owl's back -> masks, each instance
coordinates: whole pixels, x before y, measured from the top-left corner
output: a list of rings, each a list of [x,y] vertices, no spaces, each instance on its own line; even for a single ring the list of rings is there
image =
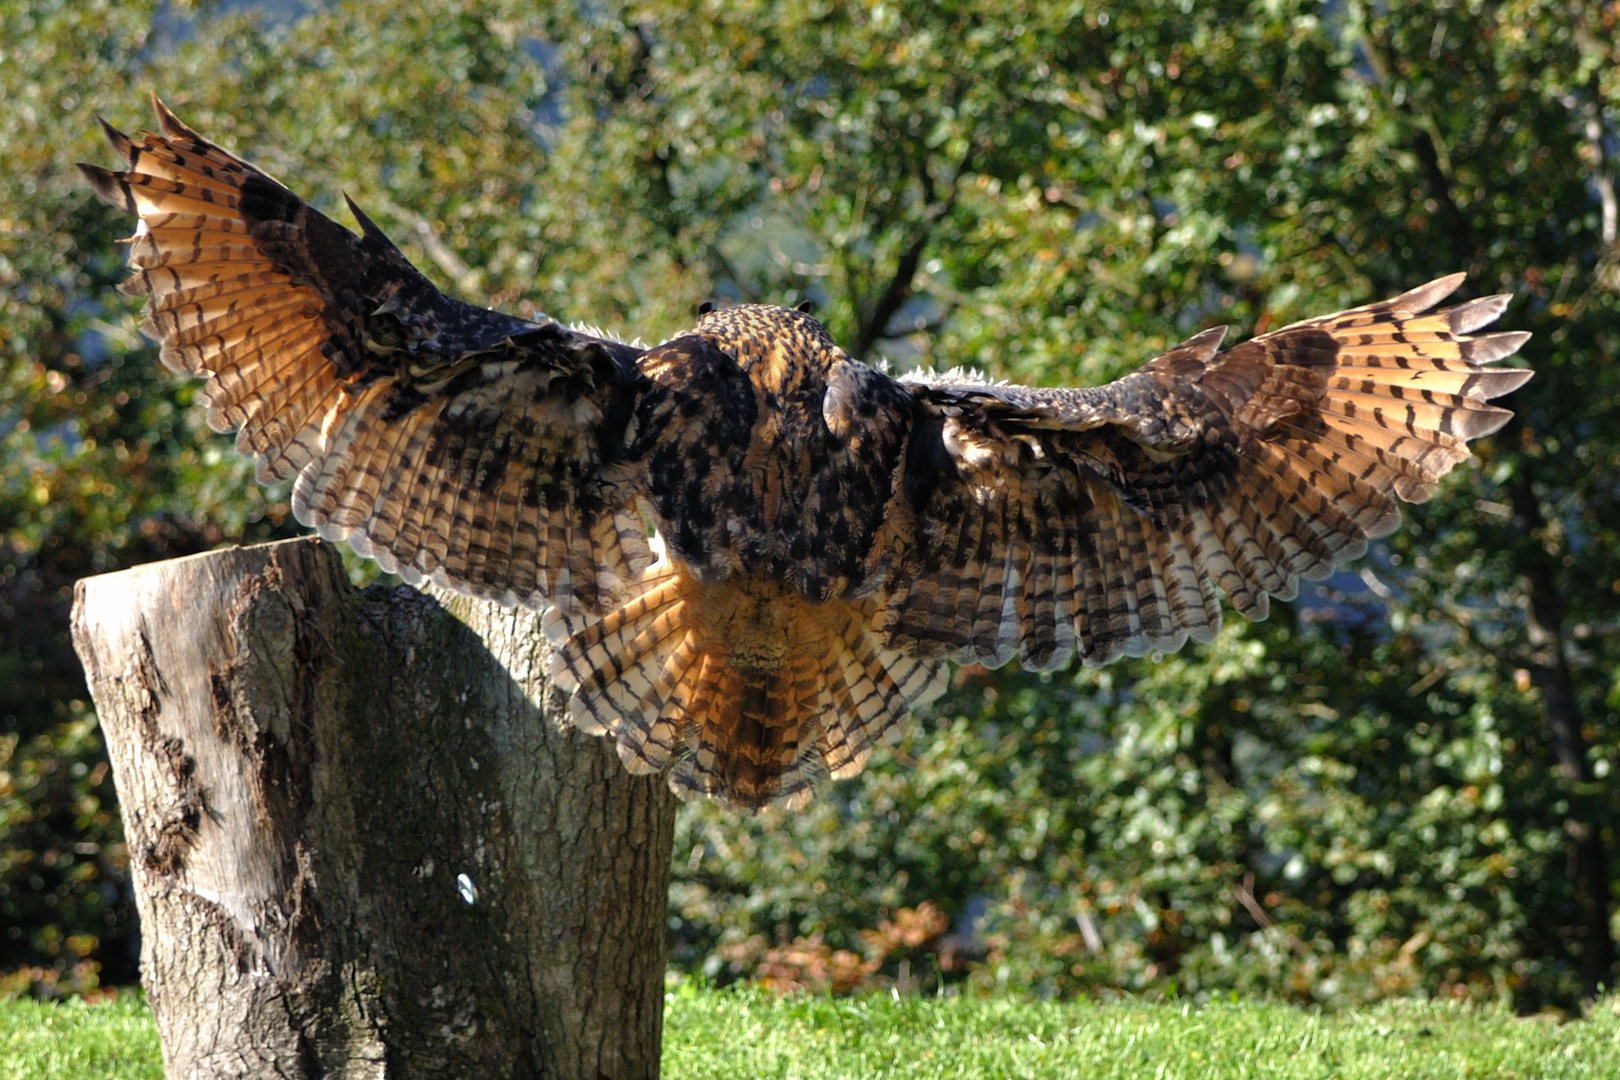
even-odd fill
[[[702,580],[717,581],[733,573],[760,574],[793,585],[806,599],[823,600],[865,591],[882,569],[882,543],[910,421],[910,399],[879,374],[849,357],[807,313],[779,307],[746,305],[712,311],[689,333],[647,352],[640,365],[655,387],[644,397],[637,437],[648,445],[649,504],[672,555]]]

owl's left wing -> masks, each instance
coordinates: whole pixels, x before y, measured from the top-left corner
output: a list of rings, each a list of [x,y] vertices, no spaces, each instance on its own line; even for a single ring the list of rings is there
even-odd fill
[[[1321,579],[1399,525],[1398,500],[1423,501],[1446,472],[1468,456],[1467,441],[1497,430],[1512,414],[1485,402],[1522,385],[1530,371],[1481,367],[1516,352],[1527,333],[1469,334],[1499,317],[1509,298],[1500,295],[1430,312],[1462,282],[1458,273],[1387,301],[1296,324],[1218,353],[1224,330],[1206,331],[1114,383],[1095,388],[1041,390],[956,377],[906,377],[914,405],[899,510],[909,516],[892,579],[881,590],[875,628],[900,652],[1000,664],[1016,654],[1031,668],[1055,668],[1076,652],[1090,664],[1211,639],[1222,621],[1215,585],[1249,618],[1265,618],[1270,597],[1293,598],[1300,577]]]
[[[441,294],[355,206],[359,237],[321,214],[271,177],[199,136],[154,99],[162,132],[131,138],[107,126],[108,137],[127,165],[119,172],[80,166],[102,199],[138,217],[125,291],[147,297],[146,331],[161,342],[163,362],[174,371],[207,377],[201,392],[214,430],[237,430],[237,448],[255,457],[262,482],[296,478],[292,506],[297,519],[414,582],[425,579],[472,594],[537,607],[555,604],[596,613],[651,560],[645,530],[633,507],[634,493],[613,477],[645,381],[636,366],[641,350],[546,322],[534,322],[463,303]]]

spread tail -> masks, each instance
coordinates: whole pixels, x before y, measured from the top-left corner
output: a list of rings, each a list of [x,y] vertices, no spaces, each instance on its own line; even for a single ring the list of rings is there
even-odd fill
[[[698,583],[662,560],[647,571],[620,607],[593,623],[555,608],[546,615],[546,632],[554,648],[550,674],[557,686],[572,692],[568,719],[583,732],[614,735],[621,759],[632,772],[647,773],[670,769],[670,787],[684,799],[706,796],[749,811],[779,802],[791,809],[808,803],[818,777],[846,778],[862,771],[874,743],[894,730],[911,706],[933,700],[944,688],[942,663],[908,657],[882,648],[868,630],[871,605],[805,601],[790,590],[756,582]]]

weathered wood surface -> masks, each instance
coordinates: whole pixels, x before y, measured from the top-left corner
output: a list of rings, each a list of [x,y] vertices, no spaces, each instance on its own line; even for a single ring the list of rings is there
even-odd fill
[[[78,583],[73,632],[102,722],[121,803],[142,927],[142,970],[170,1077],[655,1077],[658,1067],[673,802],[659,777],[630,777],[607,742],[560,728],[547,707],[542,642],[534,614],[403,588],[352,589],[331,546],[305,539],[154,564]]]

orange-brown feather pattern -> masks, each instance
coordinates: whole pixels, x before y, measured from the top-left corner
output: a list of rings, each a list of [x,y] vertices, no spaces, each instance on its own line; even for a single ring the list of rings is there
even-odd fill
[[[789,586],[756,576],[735,576],[708,585],[686,574],[666,557],[650,568],[622,606],[598,619],[572,618],[556,608],[546,614],[545,627],[553,646],[551,678],[571,694],[571,719],[583,730],[613,735],[625,764],[636,773],[671,769],[671,785],[686,796],[709,796],[742,808],[757,809],[771,803],[803,804],[820,775],[847,776],[863,767],[873,744],[893,730],[913,705],[931,700],[943,689],[941,665],[882,650],[868,633],[871,605],[810,601]]]
[[[943,688],[943,658],[1046,669],[1212,640],[1222,621],[1217,588],[1248,618],[1356,557],[1399,524],[1398,500],[1418,501],[1510,414],[1488,402],[1522,385],[1528,371],[1482,366],[1515,353],[1526,334],[1474,334],[1501,316],[1508,297],[1486,297],[1439,309],[1462,275],[1440,279],[1390,300],[1296,324],[1220,352],[1224,330],[1204,331],[1106,387],[1041,389],[990,383],[958,373],[891,378],[843,353],[817,321],[800,312],[747,304],[707,313],[693,329],[651,349],[455,302],[437,291],[355,206],[359,236],[333,223],[263,173],[197,135],[159,104],[159,134],[107,133],[126,170],[83,169],[99,195],[138,218],[127,291],[147,298],[145,324],[172,370],[201,376],[210,425],[232,431],[264,480],[293,478],[295,516],[405,577],[543,609],[555,683],[570,692],[569,718],[582,730],[611,735],[631,771],[667,771],[674,790],[744,808],[804,804],[818,779],[858,774],[876,743]]]
[[[518,603],[611,604],[617,589],[650,561],[644,530],[618,528],[634,495],[610,505],[565,487],[537,485],[535,471],[556,467],[596,479],[602,474],[590,447],[601,415],[589,402],[549,400],[542,392],[561,367],[591,360],[567,354],[527,369],[509,338],[538,326],[443,303],[385,240],[357,237],[335,226],[262,173],[203,139],[158,105],[161,132],[132,138],[107,129],[128,170],[83,169],[100,195],[139,217],[126,292],[147,297],[146,329],[162,343],[162,360],[175,370],[208,378],[200,394],[215,430],[236,430],[238,450],[255,458],[263,482],[298,477],[293,506],[299,518],[413,580],[428,579],[483,595]],[[451,377],[483,348],[515,373],[511,381],[457,387]],[[479,410],[498,419],[493,431],[458,422],[461,415]],[[443,345],[448,330],[466,339],[459,352]],[[481,336],[453,323],[434,325],[444,318],[468,320]],[[561,341],[562,349],[589,350],[590,341]]]
[[[1467,442],[1497,429],[1510,414],[1485,402],[1521,385],[1530,372],[1479,366],[1514,353],[1526,334],[1466,335],[1498,317],[1508,298],[1490,297],[1424,314],[1462,281],[1455,275],[1382,303],[1291,326],[1218,355],[1218,335],[1203,334],[1108,388],[1042,391],[977,383],[965,378],[917,379],[922,399],[943,417],[943,441],[957,466],[922,515],[912,559],[883,593],[877,625],[893,645],[921,653],[997,663],[1009,636],[1026,652],[1036,642],[1040,661],[1059,664],[1072,649],[1090,663],[1211,638],[1221,622],[1213,584],[1249,617],[1264,618],[1271,597],[1293,598],[1299,578],[1322,578],[1399,524],[1395,500],[1421,501],[1448,470],[1468,455]],[[1055,529],[1032,557],[1019,552],[1033,543],[1022,522],[1054,513],[1083,522],[1084,534],[1064,561],[1072,587],[1040,561],[1068,543]],[[1084,491],[1066,491],[1054,480],[1053,459],[1074,462]],[[991,624],[1001,602],[1007,609],[999,628]],[[1019,456],[1019,439],[1037,449]]]

